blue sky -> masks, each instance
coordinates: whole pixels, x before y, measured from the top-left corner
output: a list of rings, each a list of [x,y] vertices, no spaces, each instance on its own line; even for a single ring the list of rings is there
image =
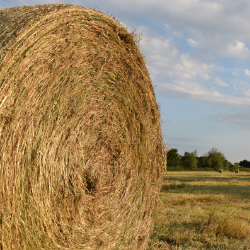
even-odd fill
[[[56,1],[56,3],[68,3],[85,7],[94,8],[113,16],[130,30],[135,28],[137,33],[141,33],[143,38],[140,43],[140,49],[145,58],[155,90],[157,100],[160,105],[163,123],[162,127],[168,147],[177,148],[180,154],[197,150],[199,157],[215,147],[224,154],[227,159],[233,163],[246,159],[250,161],[250,46],[250,1],[242,0],[128,0],[94,0],[88,1],[82,0]],[[55,1],[34,0],[4,1],[0,0],[0,8],[4,8],[27,5],[48,4],[55,3]]]

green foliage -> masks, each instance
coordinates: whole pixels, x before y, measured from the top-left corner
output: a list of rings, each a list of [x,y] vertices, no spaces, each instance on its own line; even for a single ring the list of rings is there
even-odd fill
[[[182,158],[182,163],[184,168],[191,170],[195,170],[197,167],[198,160],[197,159],[197,152],[195,149],[195,151],[190,153],[186,152],[185,153],[183,157]]]
[[[202,169],[209,168],[208,161],[207,160],[207,156],[200,156],[202,157],[197,157],[198,159],[198,166],[197,167]]]
[[[208,153],[207,160],[209,167],[215,169],[215,170],[222,169],[223,169],[224,165],[224,161],[226,160],[224,156],[221,152],[217,151],[219,150],[215,148],[212,148]]]
[[[170,170],[180,171],[191,170],[195,171],[193,170],[214,171],[212,170],[218,171],[218,169],[230,170],[235,169],[235,166],[226,159],[224,155],[215,148],[212,148],[212,149],[202,156],[198,157],[197,155],[197,151],[191,152],[192,153],[186,152],[185,151],[184,156],[179,155],[177,149],[172,149],[168,152],[167,157],[167,169]],[[245,166],[247,161],[245,160],[244,159]],[[238,167],[238,162],[237,165]]]
[[[168,167],[175,166],[179,166],[181,162],[181,158],[183,158],[179,155],[178,154],[178,150],[176,149],[172,149],[168,151],[167,156],[167,163]]]
[[[220,169],[227,170],[231,171],[241,166],[241,169],[246,168],[246,169],[250,169],[250,161],[244,160],[233,164],[227,160],[223,154],[216,148],[212,148],[211,150],[206,153],[202,156],[198,157],[197,155],[197,151],[195,150],[194,152],[188,153],[190,152],[185,152],[184,156],[179,155],[177,149],[171,149],[167,154],[167,170],[181,171],[194,170],[213,171],[213,170],[217,171]]]
[[[225,159],[225,161],[223,163],[223,169],[225,170],[229,170],[230,164],[230,162]]]
[[[245,172],[243,171],[247,172],[250,172],[250,168],[241,167],[240,170],[240,172]]]
[[[239,166],[247,168],[250,168],[250,161],[244,160],[242,161],[240,161]]]

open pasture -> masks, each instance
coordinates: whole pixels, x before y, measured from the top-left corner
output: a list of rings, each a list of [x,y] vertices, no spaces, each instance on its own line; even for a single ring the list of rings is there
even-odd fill
[[[237,173],[227,172],[220,173],[216,172],[188,172],[168,172],[164,174],[163,183],[160,195],[160,200],[157,217],[149,250],[158,249],[164,250],[171,249],[181,250],[184,249],[225,249],[229,250],[242,249],[246,250],[250,248],[250,173],[244,172]]]

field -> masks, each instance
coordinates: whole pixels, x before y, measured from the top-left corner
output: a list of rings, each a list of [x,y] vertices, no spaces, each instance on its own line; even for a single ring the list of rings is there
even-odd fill
[[[244,172],[237,173],[227,172],[222,173],[212,172],[169,172],[164,174],[164,180],[160,196],[160,200],[157,217],[152,238],[148,250],[154,250],[159,249],[163,250],[174,249],[178,250],[187,249],[222,249],[229,250],[250,249],[250,173]]]

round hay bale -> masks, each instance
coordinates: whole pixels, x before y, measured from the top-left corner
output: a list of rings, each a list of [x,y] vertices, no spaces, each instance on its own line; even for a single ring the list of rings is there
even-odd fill
[[[223,169],[219,169],[218,171],[219,173],[223,173]]]
[[[3,9],[0,13],[0,156],[1,242],[3,249],[145,249],[152,230],[161,183],[161,174],[165,165],[165,154],[161,131],[161,118],[154,91],[145,63],[133,36],[118,21],[98,11],[73,5],[44,5]]]
[[[235,173],[239,173],[239,169],[235,169]]]

